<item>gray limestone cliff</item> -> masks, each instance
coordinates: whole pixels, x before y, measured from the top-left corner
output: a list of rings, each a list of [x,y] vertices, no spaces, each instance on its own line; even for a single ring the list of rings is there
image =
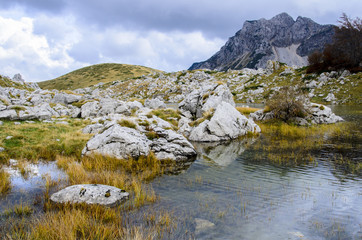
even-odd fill
[[[282,13],[269,20],[263,19],[252,21],[246,21],[241,29],[232,37],[225,44],[217,53],[207,60],[203,62],[194,63],[188,70],[203,69],[209,69],[223,71],[230,69],[238,70],[244,68],[265,68],[268,60],[272,60],[282,62],[288,65],[304,66],[307,65],[307,56],[311,53],[317,50],[323,50],[326,44],[331,42],[334,32],[334,25],[321,25],[308,18],[303,17],[299,17],[295,20],[286,13]]]

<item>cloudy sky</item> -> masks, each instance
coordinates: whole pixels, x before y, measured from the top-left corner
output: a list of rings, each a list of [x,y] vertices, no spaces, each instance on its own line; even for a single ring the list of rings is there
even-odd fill
[[[108,62],[142,65],[166,71],[176,71],[186,69],[194,62],[205,60],[219,50],[222,45],[242,27],[244,21],[264,18],[269,19],[282,12],[288,12],[294,19],[298,16],[308,17],[322,24],[336,24],[343,11],[353,18],[358,17],[362,10],[362,0],[356,0],[247,0],[225,0],[221,1],[211,0],[0,0],[0,74],[12,77],[16,73],[21,73],[26,81],[39,81],[51,79],[87,65]]]

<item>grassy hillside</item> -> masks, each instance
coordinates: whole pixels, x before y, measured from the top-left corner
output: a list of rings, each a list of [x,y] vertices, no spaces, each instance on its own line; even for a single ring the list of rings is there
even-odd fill
[[[42,89],[53,89],[64,90],[69,89],[73,90],[78,88],[82,88],[97,84],[97,83],[102,82],[104,83],[138,77],[154,72],[161,72],[161,71],[146,67],[134,65],[121,64],[109,63],[104,63],[90,66],[79,69],[59,77],[55,79],[41,82],[38,83]]]

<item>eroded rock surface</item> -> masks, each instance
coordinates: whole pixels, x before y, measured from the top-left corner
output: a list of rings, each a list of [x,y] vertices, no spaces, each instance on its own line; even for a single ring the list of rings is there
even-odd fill
[[[50,197],[51,201],[58,203],[76,203],[97,204],[112,207],[117,205],[129,198],[129,193],[121,189],[112,186],[97,184],[82,184],[78,185],[73,185],[63,189],[55,193]]]
[[[247,118],[243,115],[238,112],[233,106],[226,102],[222,102],[222,103],[218,105],[213,115],[210,120],[205,120],[198,126],[192,129],[189,138],[192,141],[204,142],[225,141],[234,139],[240,136],[246,135],[248,132],[255,133],[261,132],[259,126],[255,124],[253,120]]]

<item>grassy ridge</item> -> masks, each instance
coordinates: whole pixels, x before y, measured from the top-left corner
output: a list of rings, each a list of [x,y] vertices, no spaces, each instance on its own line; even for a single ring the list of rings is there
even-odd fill
[[[53,89],[64,90],[69,89],[73,90],[78,88],[82,88],[94,85],[100,82],[106,83],[118,80],[125,80],[129,78],[133,78],[138,77],[149,74],[153,72],[161,72],[161,71],[146,67],[134,65],[121,64],[111,63],[106,63],[102,64],[99,64],[86,67],[76,70],[52,80],[44,81],[37,84],[43,89]]]

